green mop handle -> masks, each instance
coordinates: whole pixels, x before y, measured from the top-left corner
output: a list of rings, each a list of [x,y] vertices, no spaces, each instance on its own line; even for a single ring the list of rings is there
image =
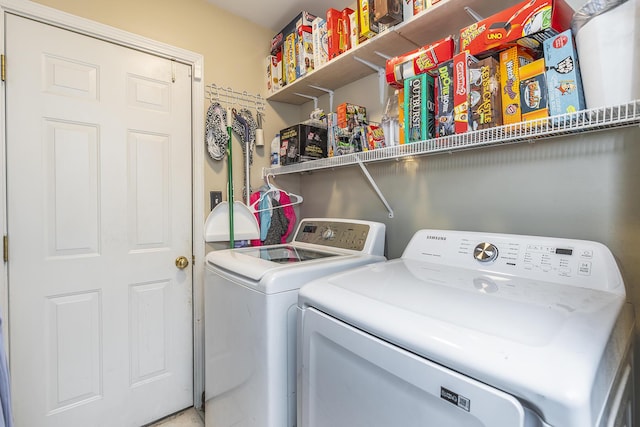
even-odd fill
[[[234,205],[233,182],[232,155],[232,135],[233,113],[231,108],[227,108],[227,124],[228,142],[227,146],[228,162],[228,196],[227,194],[229,210],[229,234],[230,248],[234,248],[235,244],[234,239]]]

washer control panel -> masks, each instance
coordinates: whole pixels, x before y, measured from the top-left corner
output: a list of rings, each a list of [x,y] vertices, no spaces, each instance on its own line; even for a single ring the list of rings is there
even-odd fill
[[[294,237],[294,241],[316,245],[342,249],[352,250],[361,252],[366,250],[371,245],[371,241],[380,238],[377,223],[369,223],[365,221],[350,222],[347,220],[330,220],[302,220]],[[381,236],[384,240],[384,229]]]

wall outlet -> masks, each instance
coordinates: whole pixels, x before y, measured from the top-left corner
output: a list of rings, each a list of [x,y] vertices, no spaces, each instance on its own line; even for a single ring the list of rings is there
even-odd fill
[[[222,191],[210,191],[210,204],[211,208],[209,209],[213,210],[218,204],[222,202]]]

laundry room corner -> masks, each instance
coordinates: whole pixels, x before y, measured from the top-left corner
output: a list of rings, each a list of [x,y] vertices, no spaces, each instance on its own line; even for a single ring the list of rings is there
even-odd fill
[[[294,76],[271,87],[274,23],[234,14],[219,0],[0,0],[3,4],[47,8],[108,29],[137,36],[145,46],[170,48],[204,59],[193,63],[160,54],[165,81],[127,71],[120,74],[170,91],[159,97],[176,101],[181,119],[192,113],[178,133],[140,129],[140,140],[122,139],[121,171],[106,175],[101,152],[112,140],[101,135],[107,126],[81,115],[52,119],[38,110],[41,132],[89,135],[81,148],[42,149],[23,182],[13,175],[13,194],[33,202],[23,217],[41,212],[35,237],[23,241],[42,243],[40,274],[51,258],[85,261],[87,290],[67,288],[77,270],[61,267],[60,291],[33,298],[45,308],[30,328],[41,335],[38,346],[55,354],[56,339],[67,339],[63,369],[44,380],[22,368],[33,381],[55,385],[39,392],[38,414],[60,424],[74,410],[96,417],[95,403],[125,408],[124,393],[105,393],[109,380],[137,394],[174,374],[165,369],[167,347],[188,347],[187,380],[164,395],[181,394],[196,422],[211,425],[334,427],[344,419],[374,425],[386,416],[401,418],[427,400],[439,409],[441,425],[502,425],[589,426],[622,425],[635,407],[633,427],[640,427],[640,166],[640,77],[640,0],[610,0],[634,8],[629,50],[633,71],[618,73],[613,80],[632,79],[634,98],[620,103],[568,109],[565,113],[525,121],[519,99],[501,112],[517,109],[521,121],[508,124],[500,119],[481,128],[471,115],[472,94],[466,94],[456,120],[463,123],[464,131],[435,132],[440,123],[455,125],[454,114],[436,116],[438,70],[414,70],[415,58],[389,71],[385,67],[401,52],[428,46],[442,35],[452,49],[446,65],[454,67],[454,54],[467,74],[456,85],[471,87],[470,63],[493,59],[492,77],[500,83],[498,51],[460,52],[460,22],[485,20],[471,6],[493,16],[517,6],[510,19],[494,21],[493,42],[523,25],[511,23],[534,3],[547,13],[581,8],[591,0],[413,0],[409,18],[371,34],[340,34],[340,47],[315,70],[304,64],[304,52],[284,66],[284,44],[279,52],[281,68],[292,67]],[[46,160],[63,170],[65,153],[90,179],[65,174],[65,200],[82,200],[94,245],[51,255],[58,212],[43,210],[57,200],[47,192],[56,185]],[[169,257],[169,274],[155,267],[167,259],[96,268],[105,241],[118,241],[127,255],[165,256],[177,229],[191,236],[175,238],[190,249]],[[86,59],[41,51],[34,40],[31,66],[63,60],[99,75],[117,74]],[[426,84],[413,116],[420,139],[410,140],[406,81],[414,77]],[[117,211],[126,219],[104,223],[99,191],[122,196]],[[544,46],[521,49],[514,38],[506,49],[515,49],[522,63],[544,61]],[[170,317],[154,308],[174,306],[181,303],[180,319],[191,328],[160,330]],[[0,284],[0,308],[12,309],[8,262]],[[305,159],[300,156],[303,125],[320,141]],[[384,147],[375,137],[394,124],[406,134]],[[434,373],[439,382],[426,394],[403,392]],[[72,241],[86,224],[70,215],[60,220]],[[355,0],[339,11],[341,16],[335,25],[358,22]],[[32,161],[19,141],[18,125],[13,124],[13,159]],[[164,220],[173,224],[136,247],[131,242]],[[361,400],[347,387],[352,379],[369,391],[374,383],[381,391]],[[605,50],[592,57],[583,73],[614,61]],[[112,273],[124,284],[120,304],[106,291],[111,284]],[[120,341],[95,338],[114,323],[121,327]],[[168,184],[179,156],[192,169]],[[132,157],[160,160],[139,172],[128,163]],[[626,399],[630,401],[615,425],[607,410]],[[525,83],[514,91],[535,103],[542,99]],[[55,335],[58,320],[86,335]],[[162,413],[165,402],[142,396],[144,406]],[[569,93],[578,86],[567,81],[543,91]],[[119,269],[158,274],[130,281]],[[477,396],[473,407],[463,392],[442,385],[453,378],[452,384]],[[28,111],[23,85],[13,95]],[[370,377],[366,363],[375,361],[380,377]],[[72,379],[68,388],[53,383],[63,374]],[[178,294],[165,292],[166,283],[183,285]],[[69,315],[71,308],[89,319],[86,324]],[[94,39],[127,48],[117,38]],[[10,208],[0,213],[0,222],[10,223]],[[156,216],[148,199],[167,210]],[[42,194],[15,184],[30,181]],[[286,128],[299,132],[289,140],[281,135]],[[323,1],[304,3],[328,12]],[[116,222],[117,238],[104,232]],[[176,76],[186,76],[187,86],[176,85]],[[9,171],[9,149],[0,162]],[[0,326],[7,327],[7,313],[2,309]],[[3,121],[9,115],[7,104],[0,107]],[[398,385],[385,389],[381,376]],[[31,265],[23,250],[23,272]],[[123,370],[122,380],[110,374],[117,368]],[[21,413],[29,412],[27,400],[22,398]],[[26,278],[44,288],[47,280]],[[86,189],[87,198],[67,188]],[[133,92],[123,78],[123,94]],[[305,30],[289,31],[303,40]],[[103,355],[115,348],[111,363]],[[117,313],[102,311],[109,302]],[[56,22],[32,21],[52,28]],[[359,107],[367,114],[358,124]],[[132,206],[147,214],[135,217]],[[158,71],[144,61],[140,68]],[[169,417],[186,408],[172,408]],[[194,87],[205,89],[193,97]]]

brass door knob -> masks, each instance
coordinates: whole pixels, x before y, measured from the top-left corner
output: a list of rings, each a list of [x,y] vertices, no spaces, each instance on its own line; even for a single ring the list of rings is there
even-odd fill
[[[187,258],[183,256],[180,256],[176,258],[175,263],[176,267],[180,269],[185,269],[189,264],[189,262]]]

